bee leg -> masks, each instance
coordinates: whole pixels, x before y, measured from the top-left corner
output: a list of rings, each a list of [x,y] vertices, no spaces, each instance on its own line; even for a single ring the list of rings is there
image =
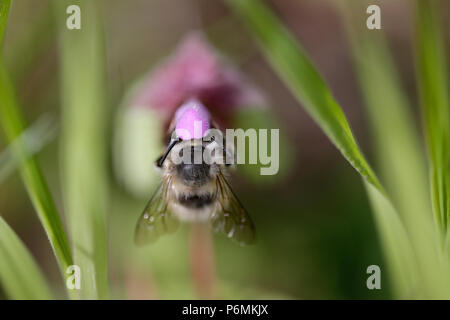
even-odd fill
[[[162,167],[161,160],[163,157],[163,155],[161,155],[154,163],[154,167],[157,172],[161,172],[162,171]]]

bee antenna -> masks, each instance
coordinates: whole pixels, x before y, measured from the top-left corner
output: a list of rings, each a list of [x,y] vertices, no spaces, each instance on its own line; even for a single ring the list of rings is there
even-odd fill
[[[179,138],[175,138],[177,139],[172,139],[172,140],[169,145],[163,156],[161,158],[158,164],[159,167],[161,167],[172,149],[180,140]]]

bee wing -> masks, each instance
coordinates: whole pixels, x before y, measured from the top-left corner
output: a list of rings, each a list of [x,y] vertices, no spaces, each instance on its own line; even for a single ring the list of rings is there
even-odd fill
[[[234,193],[223,175],[220,173],[217,180],[217,195],[218,203],[211,216],[211,224],[214,231],[224,233],[228,237],[239,242],[241,244],[251,244],[255,238],[255,229],[252,220]]]
[[[138,245],[142,245],[154,242],[162,235],[176,231],[178,224],[177,218],[172,214],[168,208],[168,192],[170,185],[170,180],[164,180],[163,182],[154,194],[148,203],[140,217],[136,226],[135,233],[135,243]]]

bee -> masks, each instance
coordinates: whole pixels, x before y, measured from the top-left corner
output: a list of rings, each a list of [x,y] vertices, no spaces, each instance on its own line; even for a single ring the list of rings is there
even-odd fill
[[[210,129],[219,130],[215,126],[211,126],[211,117],[209,111],[197,100],[190,100],[179,108],[175,114],[168,131],[171,138],[164,153],[156,162],[156,167],[162,172],[162,182],[146,206],[137,223],[135,234],[135,242],[139,245],[153,242],[161,236],[176,231],[180,221],[189,222],[209,222],[214,231],[223,234],[241,244],[249,244],[254,241],[255,229],[252,220],[236,196],[226,178],[230,164],[226,159],[229,153],[223,146],[222,139],[215,139],[216,135],[209,136]]]

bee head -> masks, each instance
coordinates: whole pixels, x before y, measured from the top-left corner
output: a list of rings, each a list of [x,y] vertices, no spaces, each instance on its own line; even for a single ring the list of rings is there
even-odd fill
[[[200,145],[201,146],[190,146],[188,145],[181,149],[179,154],[182,160],[179,164],[176,164],[176,170],[178,175],[186,185],[193,186],[198,186],[202,185],[207,182],[210,178],[210,165],[206,163],[203,158],[204,147]]]
[[[187,187],[198,187],[213,184],[214,179],[221,170],[225,151],[221,145],[215,143],[216,139],[214,135],[208,136],[201,139],[196,139],[184,140],[173,134],[166,151],[157,161],[157,165],[164,169],[165,173],[176,177],[179,182]]]

